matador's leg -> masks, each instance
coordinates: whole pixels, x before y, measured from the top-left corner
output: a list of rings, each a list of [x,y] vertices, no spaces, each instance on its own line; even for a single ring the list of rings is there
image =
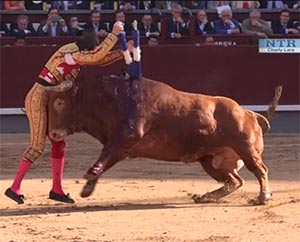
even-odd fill
[[[26,174],[34,161],[43,153],[45,145],[46,133],[47,121],[46,104],[48,99],[48,95],[44,87],[39,84],[35,84],[29,92],[26,97],[25,102],[26,113],[29,121],[31,140],[31,145],[28,147],[20,161],[15,178],[11,187],[6,190],[5,195],[20,204],[24,202],[24,196],[20,194],[21,184]]]

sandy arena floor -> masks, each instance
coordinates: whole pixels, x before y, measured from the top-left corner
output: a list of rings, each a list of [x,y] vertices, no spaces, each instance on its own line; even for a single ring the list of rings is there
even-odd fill
[[[186,165],[182,163],[172,163],[143,159],[128,160],[121,162],[107,172],[99,182],[94,194],[86,199],[80,198],[79,194],[85,181],[81,178],[85,171],[100,154],[101,145],[86,134],[77,134],[68,138],[64,185],[65,191],[70,193],[78,202],[74,205],[65,205],[47,199],[51,184],[51,173],[49,157],[49,143],[43,156],[32,167],[23,184],[22,190],[27,199],[25,205],[17,205],[3,195],[6,188],[11,185],[19,159],[29,141],[29,134],[13,134],[9,135],[1,135],[0,172],[0,207],[1,211],[0,226],[0,242],[51,242],[62,241],[66,242],[135,241],[181,241],[218,242],[262,241],[271,242],[281,241],[297,242],[300,237],[300,173],[299,169],[300,145],[299,134],[289,135],[266,135],[264,159],[270,171],[270,179],[273,197],[267,206],[253,206],[248,204],[248,200],[255,198],[259,190],[258,183],[252,174],[244,167],[241,173],[247,183],[239,190],[216,204],[194,204],[190,198],[193,193],[202,194],[219,186],[215,181],[206,175],[199,164]]]

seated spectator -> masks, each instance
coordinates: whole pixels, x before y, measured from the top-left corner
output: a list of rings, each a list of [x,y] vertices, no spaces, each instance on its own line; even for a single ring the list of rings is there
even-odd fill
[[[61,1],[64,2],[63,10],[89,10],[91,9],[91,5],[90,1]]]
[[[268,0],[266,6],[267,4],[266,8],[269,9],[281,9],[288,8],[288,6],[286,2],[287,1],[279,1],[275,0],[277,1]]]
[[[22,46],[26,45],[25,36],[18,36],[17,35],[16,40],[14,44],[14,46]]]
[[[51,0],[47,0],[49,6],[50,4],[50,8],[56,8],[60,10],[90,10],[91,8],[91,3],[95,2],[93,1],[71,1],[73,0],[67,1],[63,1]]]
[[[17,21],[16,23],[11,25],[11,31],[10,35],[15,37],[22,36],[24,37],[29,36],[33,36],[38,35],[33,27],[33,26],[29,21],[29,19],[27,15],[20,15],[17,17]]]
[[[3,36],[9,36],[10,32],[10,31],[6,23],[2,22],[2,16],[0,13],[0,37]]]
[[[215,32],[214,28],[213,27],[211,22],[209,21],[208,21],[206,12],[205,11],[200,9],[201,10],[198,10],[196,17],[196,35],[214,34]]]
[[[5,1],[4,4],[4,9],[8,11],[23,11],[25,10],[24,1]]]
[[[91,21],[84,26],[84,29],[87,30],[94,30],[99,37],[103,37],[107,36],[109,31],[108,27],[105,23],[101,22],[101,15],[100,11],[96,10],[92,10],[90,14],[90,19]]]
[[[44,3],[43,2],[43,1],[27,0],[25,2],[25,6],[26,10],[43,10]]]
[[[80,36],[82,35],[84,31],[84,27],[80,25],[77,17],[75,16],[74,16],[70,18],[68,28],[69,28],[68,30],[70,35],[73,36]]]
[[[299,21],[295,24],[300,34],[300,21]]]
[[[127,36],[131,36],[132,34],[132,25],[131,23],[127,23],[126,20],[124,11],[120,10],[117,10],[115,13],[115,21],[119,21],[123,23],[124,23],[124,30]]]
[[[158,40],[158,36],[156,35],[150,35],[148,38],[148,42],[147,40],[148,45],[153,46],[157,46],[159,44]]]
[[[206,37],[204,42],[203,45],[208,46],[214,46],[215,44],[214,38],[210,36],[209,36],[207,37]]]
[[[122,2],[119,7],[119,9],[125,11],[123,12],[127,12],[131,11],[136,10],[136,5],[135,7],[134,1],[120,1]]]
[[[0,37],[3,36],[8,36],[10,32],[8,28],[6,23],[0,21]]]
[[[174,38],[178,39],[182,37],[183,35],[187,35],[189,30],[188,28],[188,24],[183,20],[181,16],[182,12],[182,7],[178,4],[174,4],[173,3],[171,12],[172,16],[171,18],[167,20],[167,27],[168,37],[170,38]]]
[[[256,10],[254,10],[250,12],[249,17],[242,22],[242,31],[243,33],[262,38],[266,38],[271,35],[273,34],[273,30],[265,20],[261,19],[261,13]]]
[[[230,1],[208,1],[207,4],[207,9],[216,9],[218,7],[226,5],[230,5]]]
[[[200,0],[196,1],[185,1],[185,7],[189,8],[190,9],[205,9],[207,8],[206,4],[207,6],[207,1],[202,0],[198,1]]]
[[[155,7],[155,5],[154,1],[137,1],[137,9],[149,10]]]
[[[232,12],[228,9],[224,9],[221,13],[220,19],[216,20],[214,23],[214,27],[217,34],[237,34],[241,32],[240,29],[240,27],[238,21],[232,18]]]
[[[172,5],[174,4],[178,4],[178,1],[155,1],[154,4],[155,4],[155,8],[166,10],[172,10]]]
[[[42,21],[38,29],[38,35],[43,36],[49,36],[53,37],[60,36],[68,35],[68,28],[65,21],[62,17],[59,16],[59,10],[56,8],[53,7],[48,10],[48,17],[46,21]]]
[[[299,31],[295,25],[291,19],[290,21],[290,11],[286,9],[282,9],[284,10],[281,10],[279,19],[272,22],[272,27],[274,35],[275,34],[298,34],[299,32]]]
[[[145,15],[144,15],[142,19],[142,23],[138,26],[140,33],[141,37],[142,36],[150,37],[148,36],[153,35],[159,36],[160,34],[157,24],[153,22],[153,19],[151,15],[147,14]]]
[[[300,1],[296,1],[293,5],[293,9],[299,9],[300,7]]]
[[[234,9],[250,9],[259,8],[260,4],[259,1],[231,1],[231,8]]]
[[[94,1],[94,6],[98,6],[96,5],[100,6],[100,9],[103,10],[113,10],[114,8],[114,1],[106,0],[98,0]]]
[[[294,5],[298,3],[296,2],[300,2],[300,1],[290,0],[283,0],[284,6],[286,8],[290,8],[290,9],[294,8]]]

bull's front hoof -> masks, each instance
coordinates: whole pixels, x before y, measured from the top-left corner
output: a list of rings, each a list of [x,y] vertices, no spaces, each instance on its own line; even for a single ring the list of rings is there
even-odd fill
[[[195,203],[215,203],[219,201],[217,199],[207,195],[207,194],[200,196],[202,195],[195,194],[192,196],[192,200],[193,199]]]
[[[98,180],[94,180],[92,181],[91,180],[87,181],[87,182],[83,188],[81,194],[79,195],[83,198],[89,197],[93,192],[95,188],[97,181]]]
[[[99,175],[92,174],[88,173],[87,173],[82,177],[85,179],[89,181],[93,181],[98,180],[99,176]]]

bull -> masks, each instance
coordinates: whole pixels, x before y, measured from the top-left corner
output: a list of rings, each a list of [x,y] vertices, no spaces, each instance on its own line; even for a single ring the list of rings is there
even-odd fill
[[[246,109],[230,98],[219,96],[212,96],[183,92],[175,89],[164,83],[145,78],[135,81],[139,88],[140,109],[139,122],[140,135],[136,141],[130,145],[125,145],[120,137],[122,132],[123,108],[124,97],[128,94],[129,86],[122,76],[108,76],[93,81],[75,83],[71,89],[65,92],[50,92],[49,103],[49,134],[53,139],[60,140],[71,134],[84,131],[98,140],[104,145],[99,157],[94,166],[101,167],[101,171],[97,177],[85,177],[87,181],[81,193],[81,197],[87,197],[91,195],[101,174],[123,159],[140,157],[168,161],[180,161],[186,163],[199,162],[207,173],[213,178],[224,185],[218,189],[202,195],[193,194],[192,199],[197,203],[210,202],[215,201],[233,192],[242,186],[244,181],[237,171],[244,165],[253,173],[259,182],[260,189],[256,204],[265,204],[271,195],[268,177],[268,169],[261,158],[264,148],[263,134],[270,129],[269,116],[274,112],[281,94],[281,86],[276,89],[277,93],[269,107],[266,117],[262,115]]]

